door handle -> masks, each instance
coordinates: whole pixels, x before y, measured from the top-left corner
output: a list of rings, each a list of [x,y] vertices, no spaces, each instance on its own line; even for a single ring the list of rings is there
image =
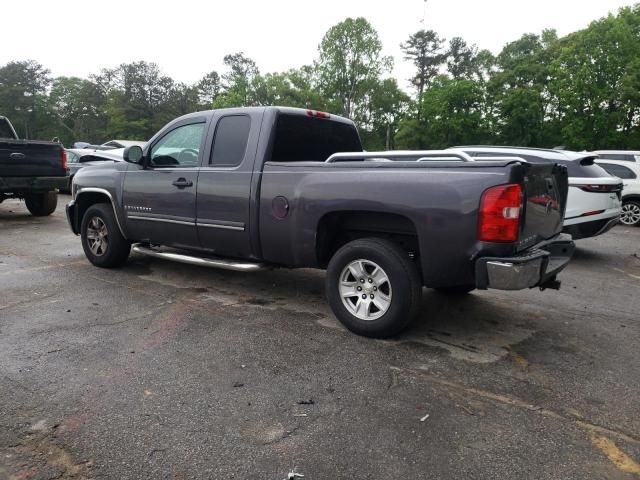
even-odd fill
[[[15,160],[21,160],[25,158],[25,154],[17,152],[16,152],[9,154],[10,159]]]
[[[182,177],[172,182],[172,185],[177,186],[175,187],[182,188],[191,187],[193,186],[193,182]]]

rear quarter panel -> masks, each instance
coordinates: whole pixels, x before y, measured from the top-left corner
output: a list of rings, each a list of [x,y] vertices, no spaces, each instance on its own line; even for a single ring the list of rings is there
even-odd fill
[[[484,189],[497,184],[508,183],[509,169],[502,166],[478,169],[419,167],[415,168],[353,167],[337,164],[309,166],[267,163],[262,174],[260,201],[260,239],[264,260],[291,267],[317,267],[316,246],[318,225],[325,214],[342,211],[360,211],[393,213],[405,216],[414,224],[419,238],[420,258],[424,284],[428,286],[450,285],[473,280],[473,269],[470,260],[482,246],[477,241],[476,235],[479,200]],[[273,214],[272,201],[277,196],[286,197],[290,207],[289,214],[283,219],[279,219]]]

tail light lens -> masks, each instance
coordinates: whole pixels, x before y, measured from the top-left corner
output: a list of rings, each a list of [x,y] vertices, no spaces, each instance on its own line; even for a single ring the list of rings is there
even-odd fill
[[[586,184],[582,184],[578,185],[571,185],[578,188],[584,191],[594,193],[611,193],[615,192],[622,191],[622,184],[603,185],[593,184],[594,185]]]
[[[493,187],[486,190],[482,195],[479,212],[478,227],[478,239],[481,241],[503,243],[515,242],[518,237],[523,198],[522,186],[518,184],[508,184]]]
[[[60,161],[61,159],[61,165],[64,170],[66,170],[68,166],[67,163],[67,154],[65,148],[61,149],[61,156]]]

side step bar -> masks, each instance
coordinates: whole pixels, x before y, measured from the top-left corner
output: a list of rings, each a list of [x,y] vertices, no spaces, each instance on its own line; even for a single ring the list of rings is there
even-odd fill
[[[161,251],[138,243],[132,246],[132,251],[141,254],[157,258],[193,265],[243,272],[255,272],[270,269],[267,265],[260,263],[256,263],[218,258],[208,257],[199,257],[178,253]]]

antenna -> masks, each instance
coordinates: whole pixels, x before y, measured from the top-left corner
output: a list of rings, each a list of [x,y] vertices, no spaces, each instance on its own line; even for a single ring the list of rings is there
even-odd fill
[[[426,13],[427,1],[429,0],[423,0],[423,16],[421,21],[420,22],[423,26],[424,28],[426,25]]]

